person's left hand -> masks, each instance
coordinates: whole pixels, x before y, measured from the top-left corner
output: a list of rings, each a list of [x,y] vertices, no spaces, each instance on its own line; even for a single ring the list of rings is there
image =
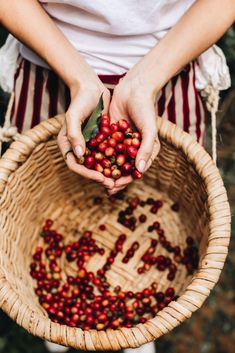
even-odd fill
[[[142,142],[136,158],[136,167],[142,174],[149,168],[159,151],[160,145],[157,132],[157,128],[155,108],[155,101],[156,93],[147,82],[144,70],[143,70],[137,66],[130,70],[120,81],[114,90],[113,96],[109,108],[109,112],[112,123],[122,118],[128,120],[132,126],[135,126],[142,136]],[[133,180],[131,176],[122,177],[116,181],[114,187],[108,193],[113,194],[124,188]]]

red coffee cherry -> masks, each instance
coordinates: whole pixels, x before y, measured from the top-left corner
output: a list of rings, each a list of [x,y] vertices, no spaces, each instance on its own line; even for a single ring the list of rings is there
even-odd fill
[[[123,132],[125,132],[129,127],[129,122],[123,119],[120,119],[118,122],[119,129]]]
[[[132,172],[132,177],[135,179],[141,179],[143,175],[144,174],[140,173],[137,169],[134,169]]]
[[[86,168],[91,169],[94,165],[95,161],[94,157],[90,156],[86,156],[85,158],[85,162],[84,163]]]
[[[123,175],[130,175],[132,172],[132,165],[128,162],[126,162],[122,167],[122,171]]]
[[[126,155],[120,154],[118,156],[117,154],[116,161],[116,162],[118,166],[122,166],[125,162],[126,159],[125,156]]]
[[[136,251],[141,252],[139,241],[132,242],[127,250],[123,245],[127,238],[126,234],[120,234],[108,254],[104,264],[95,273],[86,270],[86,263],[90,261],[91,257],[96,254],[101,256],[105,254],[105,250],[96,244],[91,231],[87,230],[77,239],[71,243],[65,243],[66,237],[51,228],[53,221],[48,219],[43,227],[40,240],[44,244],[37,247],[32,255],[33,261],[30,265],[30,274],[36,283],[34,291],[38,298],[39,302],[47,312],[50,319],[54,322],[72,327],[79,327],[85,330],[95,329],[99,330],[108,329],[116,329],[120,327],[130,328],[139,323],[144,323],[148,319],[153,317],[173,300],[178,298],[172,285],[157,293],[158,284],[154,282],[149,286],[137,292],[121,290],[121,286],[111,287],[105,273],[111,269],[120,251],[125,251],[122,258],[123,266],[134,256]],[[173,281],[178,269],[178,263],[186,268],[189,275],[198,267],[199,256],[197,247],[193,238],[187,236],[185,249],[181,249],[177,244],[173,246],[157,220],[150,225],[147,222],[147,218],[144,212],[140,214],[138,208],[149,205],[148,211],[154,207],[158,209],[163,206],[162,200],[155,200],[150,198],[145,201],[136,196],[126,200],[128,204],[118,213],[118,221],[133,231],[141,224],[142,228],[146,222],[146,230],[154,232],[153,238],[148,240],[150,245],[141,256],[143,263],[137,269],[137,274],[140,275],[150,270],[153,264],[158,271],[167,271],[167,280]],[[104,168],[103,174],[108,169],[110,173],[119,172],[117,161],[111,162],[107,156],[100,161],[95,161],[97,151],[93,150],[92,153],[87,153],[86,158],[94,158],[94,169]],[[78,268],[74,275],[65,275],[60,267],[59,259],[63,255],[70,262]],[[170,255],[154,255],[157,246],[165,249]],[[93,205],[102,205],[102,197],[94,197]],[[113,198],[112,203],[117,199],[126,201],[121,194]],[[99,230],[103,232],[106,228],[106,224],[99,224]],[[128,134],[133,133],[127,129]]]

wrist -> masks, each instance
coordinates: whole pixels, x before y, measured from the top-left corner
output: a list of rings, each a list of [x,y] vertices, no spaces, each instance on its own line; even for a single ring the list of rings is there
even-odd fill
[[[151,71],[148,66],[144,65],[137,65],[134,67],[128,72],[123,81],[123,84],[128,82],[129,89],[129,93],[131,96],[139,92],[140,95],[143,94],[148,97],[154,101],[158,92],[164,85],[165,84],[163,78],[156,74],[157,70]]]
[[[99,79],[95,72],[92,68],[81,56],[77,51],[73,50],[64,60],[66,64],[58,66],[60,68],[57,71],[59,75],[65,83],[69,89],[71,94],[74,92],[77,92],[90,83],[88,82],[94,82],[99,80]]]
[[[145,84],[148,88],[148,91],[150,91],[150,94],[155,98],[157,94],[168,81],[168,76],[166,71],[164,67],[161,67],[154,58],[149,58],[145,57],[142,64],[142,75],[144,75]]]
[[[92,96],[92,92],[99,90],[101,91],[104,90],[104,87],[98,76],[96,74],[91,68],[89,71],[78,72],[69,79],[67,84],[69,88],[71,96],[73,97],[75,95],[79,92],[89,92]]]
[[[85,78],[77,77],[79,78],[73,80],[70,85],[69,87],[71,99],[77,99],[77,97],[84,97],[92,102],[98,102],[99,98],[103,93],[104,104],[107,104],[107,101],[109,101],[110,93],[106,87],[104,85],[96,74],[95,75],[88,78],[87,75]]]
[[[150,58],[146,56],[138,63],[127,73],[126,77],[131,83],[132,88],[136,91],[136,89],[143,91],[154,100],[155,100],[157,94],[162,87],[167,83],[169,79],[166,70],[163,68],[160,69],[160,65],[152,57]]]

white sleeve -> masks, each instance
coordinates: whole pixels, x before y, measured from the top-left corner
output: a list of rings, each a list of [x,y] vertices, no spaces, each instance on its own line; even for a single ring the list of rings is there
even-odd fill
[[[207,50],[198,57],[198,65],[196,65],[196,88],[199,90],[204,90],[208,85],[212,86],[218,90],[225,90],[231,86],[231,80],[228,65],[227,67],[226,59],[222,50],[218,46],[214,45]]]
[[[12,93],[14,82],[14,76],[16,68],[17,59],[19,54],[19,48],[20,44],[18,40],[11,35],[9,35],[5,43],[0,49],[0,87],[6,92]]]

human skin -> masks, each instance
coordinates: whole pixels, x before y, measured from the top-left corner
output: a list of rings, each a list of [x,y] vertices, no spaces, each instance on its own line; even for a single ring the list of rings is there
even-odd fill
[[[69,88],[71,96],[71,103],[66,114],[66,122],[58,136],[58,142],[63,156],[72,147],[75,155],[82,156],[85,150],[85,143],[81,131],[81,124],[91,113],[95,108],[102,92],[104,99],[104,113],[109,113],[113,121],[121,117],[129,119],[142,134],[142,142],[136,160],[136,166],[142,173],[147,170],[156,156],[160,148],[157,132],[155,109],[155,98],[157,93],[168,81],[172,77],[186,65],[217,41],[231,25],[235,18],[235,0],[197,0],[178,22],[156,46],[131,69],[115,88],[111,101],[109,92],[97,76],[93,69],[89,66],[77,50],[73,47],[36,0],[0,0],[0,23],[45,60],[49,65],[61,78]],[[66,162],[69,168],[75,172],[103,184],[111,193],[115,193],[132,181],[132,177],[123,177],[114,182],[111,178],[106,178],[100,173],[87,169],[77,163],[73,153],[68,153]]]

